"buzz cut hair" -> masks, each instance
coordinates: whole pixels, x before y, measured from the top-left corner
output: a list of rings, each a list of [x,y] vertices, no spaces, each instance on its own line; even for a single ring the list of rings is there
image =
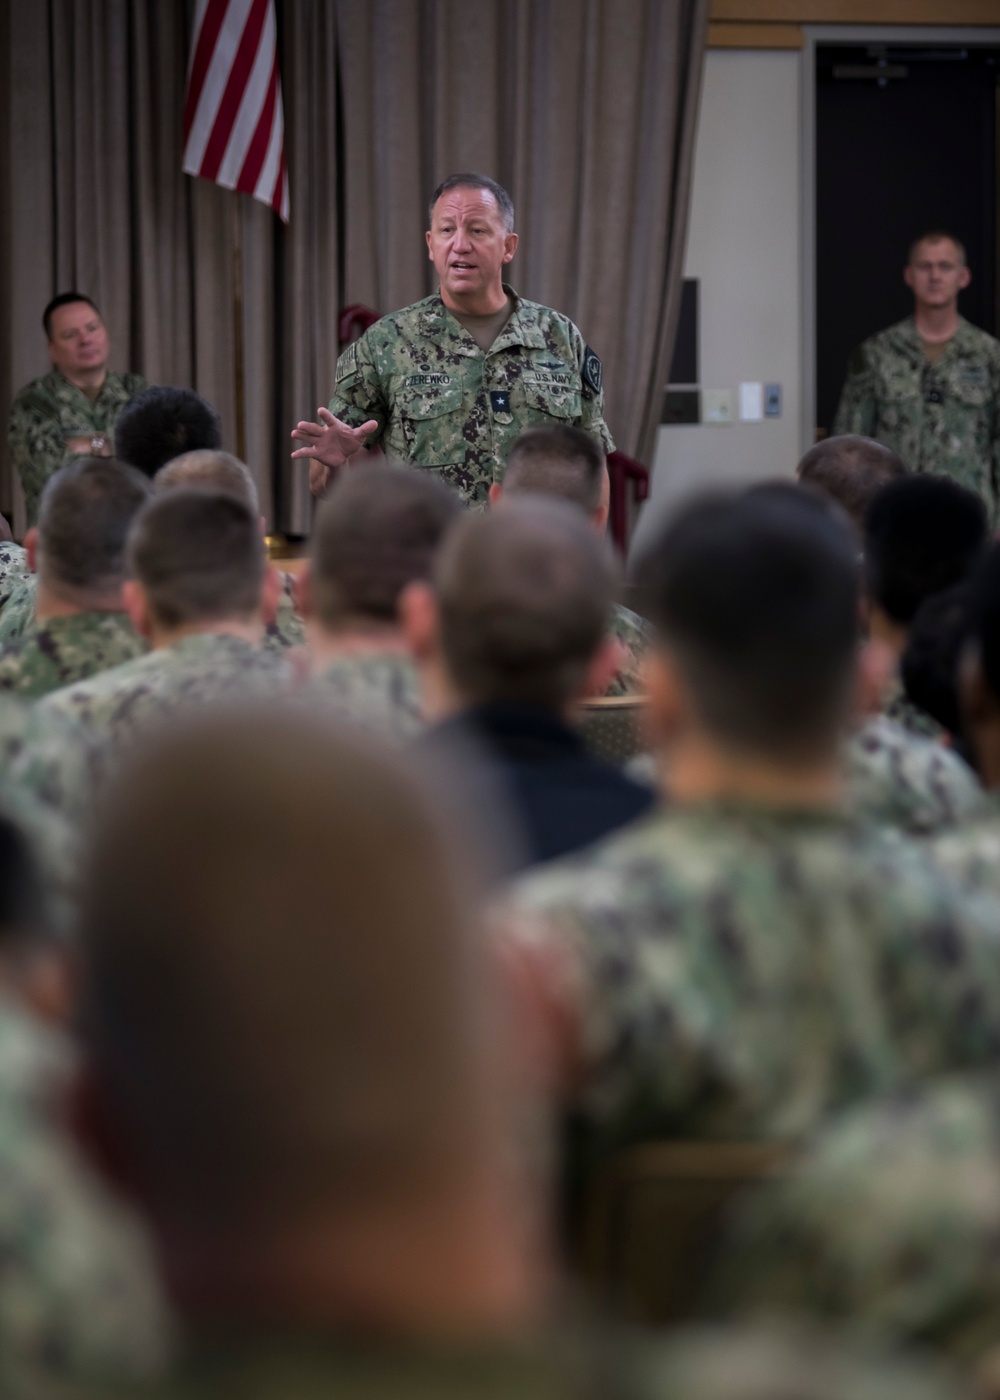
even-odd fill
[[[532,493],[557,497],[579,505],[589,515],[593,515],[600,503],[605,459],[601,445],[589,434],[575,426],[529,428],[517,438],[510,451],[502,484],[505,494],[519,495]]]
[[[851,518],[860,533],[863,529],[866,510],[880,489],[892,481],[907,475],[906,465],[894,451],[869,437],[849,434],[827,438],[818,443],[803,456],[796,470],[797,480],[818,490],[841,506]]]
[[[967,265],[967,253],[964,243],[951,231],[939,228],[931,230],[914,240],[910,245],[907,263],[912,264],[915,258],[917,250],[924,244],[934,244],[949,240],[955,247],[959,256],[959,260],[962,265]]]
[[[513,201],[505,188],[492,178],[475,172],[466,172],[449,175],[436,188],[431,198],[428,211],[428,227],[432,226],[434,210],[439,199],[448,191],[459,188],[479,189],[490,193],[498,205],[506,233],[513,232],[515,214]]]
[[[99,309],[94,301],[88,295],[74,291],[68,291],[55,296],[46,306],[43,312],[42,321],[47,340],[51,341],[52,337],[51,319],[54,312],[64,306],[79,303],[88,304],[103,322],[103,318]]]
[[[133,520],[152,493],[148,478],[131,467],[109,458],[91,457],[75,460],[57,471],[45,485],[40,501],[38,518],[39,570],[47,586],[64,596],[95,608],[116,595],[125,576],[125,543]]]
[[[220,450],[196,449],[174,458],[157,472],[153,480],[153,489],[157,496],[178,488],[207,490],[230,495],[239,500],[256,516],[260,514],[257,488],[249,469],[244,463],[231,454]]]

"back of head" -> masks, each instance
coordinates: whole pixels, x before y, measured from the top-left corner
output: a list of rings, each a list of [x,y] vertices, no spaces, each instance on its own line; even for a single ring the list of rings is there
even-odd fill
[[[864,540],[865,578],[869,597],[894,624],[908,626],[924,599],[961,581],[975,563],[987,541],[987,508],[976,494],[941,476],[917,475],[887,485],[875,496],[866,515]]]
[[[241,502],[226,494],[179,489],[153,499],[139,514],[129,535],[127,550],[129,570],[144,588],[152,614],[161,626],[172,628],[189,624],[252,618],[259,608],[266,561],[257,519]]]
[[[259,514],[259,499],[255,483],[248,467],[233,455],[219,450],[201,449],[184,453],[174,458],[156,472],[152,487],[157,495],[176,488],[203,489],[229,495],[241,501],[255,516]]]
[[[441,646],[453,681],[466,701],[519,703],[561,709],[579,693],[589,666],[610,623],[614,578],[609,555],[578,509],[560,501],[533,497],[514,500],[503,510],[464,518],[444,544],[435,574],[441,622]]]
[[[38,521],[39,543],[39,571],[47,587],[80,606],[96,608],[116,601],[125,572],[125,542],[132,521],[151,493],[148,479],[130,467],[111,459],[96,457],[77,460],[60,469],[47,482],[40,501]]]
[[[318,510],[311,541],[311,588],[316,615],[323,626],[334,629],[355,623],[395,623],[400,593],[409,582],[428,578],[444,535],[464,512],[455,492],[423,471],[386,465],[366,465],[343,474]]]
[[[153,385],[133,396],[125,406],[115,426],[116,455],[151,478],[168,461],[184,453],[198,449],[218,450],[222,441],[221,422],[215,409],[193,390]]]
[[[873,439],[858,435],[841,435],[823,440],[808,451],[798,464],[797,473],[799,480],[822,491],[836,501],[851,517],[860,532],[863,528],[865,515],[873,498],[884,485],[907,474],[906,466],[896,453]]]
[[[492,1120],[486,1007],[481,952],[452,863],[451,844],[410,770],[359,732],[340,729],[322,715],[263,708],[205,716],[145,751],[111,796],[90,863],[82,902],[89,1042],[99,1076],[157,1219],[206,1233],[238,1227],[242,1248],[252,1254],[258,1235],[288,1217],[305,1221],[318,1203],[335,1216],[414,1189],[447,1189],[475,1151],[479,1123]]]
[[[959,666],[969,627],[970,589],[967,581],[929,597],[918,610],[908,630],[906,646],[900,661],[900,671],[906,694],[910,701],[934,719],[953,736],[961,735],[962,728],[959,689]]]
[[[1000,702],[1000,544],[993,543],[984,555],[978,568],[970,580],[969,635],[978,648],[983,673],[993,695]]]
[[[708,496],[692,503],[670,523],[644,559],[641,579],[649,613],[690,689],[702,724],[720,743],[770,759],[793,761],[814,759],[832,752],[848,710],[857,637],[857,542],[823,500],[790,486]]]
[[[591,516],[601,504],[603,474],[605,469],[604,455],[600,444],[588,434],[570,425],[528,429],[517,438],[509,455],[503,481],[505,495],[533,493],[559,497],[579,505]]]

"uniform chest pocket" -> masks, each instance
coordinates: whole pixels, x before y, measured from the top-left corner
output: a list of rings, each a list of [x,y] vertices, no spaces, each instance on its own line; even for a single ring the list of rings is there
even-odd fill
[[[529,370],[522,374],[520,382],[529,420],[535,422],[554,419],[560,421],[577,420],[582,416],[581,387],[578,379],[575,375],[536,374]]]
[[[947,390],[964,405],[980,408],[985,406],[992,398],[990,378],[985,369],[974,366],[964,371],[960,368],[948,378]]]
[[[464,425],[462,383],[453,379],[447,384],[406,385],[397,394],[397,407],[408,459],[420,465],[428,466],[464,462],[467,445],[462,432]]]

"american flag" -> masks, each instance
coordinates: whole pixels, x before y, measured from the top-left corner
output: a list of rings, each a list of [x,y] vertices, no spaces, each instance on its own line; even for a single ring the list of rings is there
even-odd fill
[[[285,161],[282,96],[277,54],[277,30],[274,0],[198,0],[184,113],[184,171],[251,195],[269,205],[287,222],[289,215],[288,179]]]

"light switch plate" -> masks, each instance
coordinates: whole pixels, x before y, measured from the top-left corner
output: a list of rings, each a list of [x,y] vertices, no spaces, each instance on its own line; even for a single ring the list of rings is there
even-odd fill
[[[780,417],[782,412],[782,385],[774,383],[764,385],[764,412],[766,417]]]
[[[764,401],[763,384],[759,382],[742,382],[739,386],[739,417],[742,422],[760,422],[764,416]]]
[[[733,422],[734,410],[732,389],[703,389],[702,394],[702,422],[706,424],[728,424]]]

